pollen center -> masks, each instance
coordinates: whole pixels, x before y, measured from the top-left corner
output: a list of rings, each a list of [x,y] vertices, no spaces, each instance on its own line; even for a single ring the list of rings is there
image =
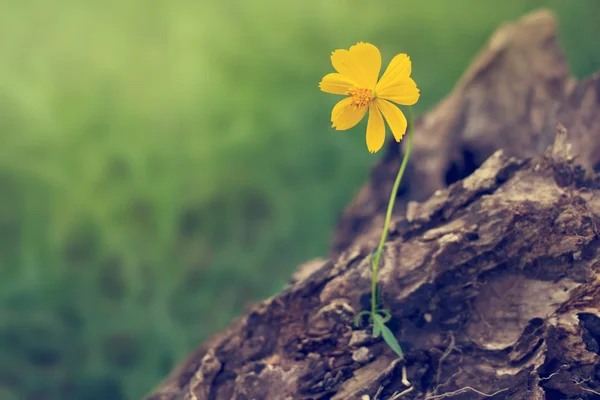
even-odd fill
[[[359,108],[366,107],[372,99],[373,91],[369,89],[361,88],[353,88],[348,93],[352,99],[352,103],[351,103],[354,107]]]

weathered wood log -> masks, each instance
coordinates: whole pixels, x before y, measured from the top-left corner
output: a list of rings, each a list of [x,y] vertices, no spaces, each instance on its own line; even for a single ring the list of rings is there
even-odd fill
[[[374,169],[370,180],[343,216],[330,258],[303,264],[283,292],[261,303],[197,349],[147,398],[154,400],[196,399],[203,400],[389,399],[406,389],[399,371],[405,366],[413,389],[401,399],[481,398],[508,399],[600,399],[600,179],[595,173],[600,161],[600,75],[578,83],[568,75],[566,63],[556,45],[556,22],[548,11],[538,11],[499,29],[448,98],[416,122],[414,150],[406,186],[400,196],[379,274],[384,304],[392,312],[391,328],[405,351],[405,359],[398,359],[383,341],[371,338],[369,327],[355,328],[351,322],[356,312],[369,307],[371,255],[379,238],[387,198],[401,158],[396,143],[389,143],[386,156]]]

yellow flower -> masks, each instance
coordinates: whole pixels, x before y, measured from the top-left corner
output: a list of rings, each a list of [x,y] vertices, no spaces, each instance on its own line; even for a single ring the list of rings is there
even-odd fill
[[[369,109],[366,137],[367,148],[372,153],[376,152],[383,146],[385,139],[385,128],[383,117],[385,117],[395,139],[399,142],[405,133],[407,126],[406,118],[400,109],[391,102],[403,105],[413,105],[419,100],[420,92],[411,76],[411,63],[409,57],[405,54],[395,55],[380,80],[378,81],[381,65],[381,56],[379,50],[372,44],[359,42],[348,50],[337,50],[332,53],[331,58],[332,64],[337,73],[331,73],[325,76],[318,85],[323,92],[350,96],[335,104],[331,116],[332,126],[338,130],[347,130],[358,124]]]

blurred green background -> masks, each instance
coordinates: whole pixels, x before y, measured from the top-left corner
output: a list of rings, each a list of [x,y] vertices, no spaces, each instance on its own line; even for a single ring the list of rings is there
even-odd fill
[[[600,1],[466,1],[430,0],[416,1],[138,0],[0,0],[0,399],[116,399],[138,399],[158,383],[185,354],[240,313],[246,303],[278,292],[298,263],[325,254],[338,215],[364,181],[377,157],[366,152],[363,125],[346,133],[330,129],[330,110],[339,97],[318,91],[320,77],[332,71],[329,52],[364,40],[376,44],[383,53],[384,65],[398,52],[409,52],[422,97],[415,110],[422,113],[447,93],[498,24],[539,6],[554,8],[561,22],[561,41],[573,72],[580,78],[600,68],[599,25]]]

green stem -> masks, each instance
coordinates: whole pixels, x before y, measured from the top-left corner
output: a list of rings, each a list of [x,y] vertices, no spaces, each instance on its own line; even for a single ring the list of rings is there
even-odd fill
[[[377,299],[376,295],[377,283],[377,278],[379,263],[383,247],[387,237],[393,209],[398,189],[404,173],[411,152],[414,130],[413,125],[413,114],[412,109],[409,105],[409,132],[408,143],[405,154],[391,193],[382,234],[377,250],[372,261],[372,282],[371,305],[371,319],[373,319],[377,311]]]

